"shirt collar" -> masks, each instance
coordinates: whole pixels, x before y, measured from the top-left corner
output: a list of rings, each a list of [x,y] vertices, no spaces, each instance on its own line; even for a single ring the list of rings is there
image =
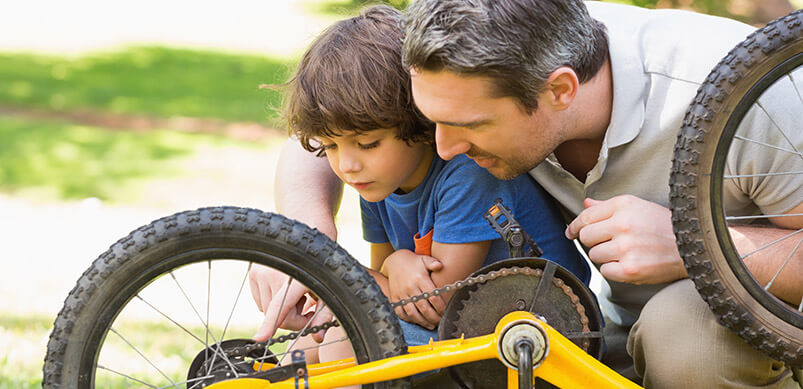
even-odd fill
[[[640,56],[641,52],[637,39],[640,32],[635,28],[637,24],[619,20],[622,23],[609,23],[608,29],[609,45],[609,54],[611,63],[613,87],[613,97],[611,117],[604,140],[604,146],[610,149],[630,142],[637,136],[644,122],[646,105],[647,90],[649,79],[644,69],[642,60]],[[605,20],[611,20],[610,15],[606,15]]]

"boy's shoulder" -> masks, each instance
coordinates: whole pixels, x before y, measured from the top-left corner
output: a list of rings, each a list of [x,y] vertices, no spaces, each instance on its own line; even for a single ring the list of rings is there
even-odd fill
[[[456,176],[463,180],[470,179],[470,177],[477,177],[492,180],[496,180],[487,170],[481,167],[464,154],[460,154],[447,161],[443,161],[443,165],[438,174],[439,178],[452,178]]]
[[[448,161],[439,161],[443,164],[434,179],[432,188],[436,196],[455,196],[455,191],[468,193],[480,197],[487,195],[497,196],[502,193],[527,197],[537,195],[538,185],[532,178],[525,174],[509,180],[503,180],[495,177],[485,169],[466,156],[461,154]]]

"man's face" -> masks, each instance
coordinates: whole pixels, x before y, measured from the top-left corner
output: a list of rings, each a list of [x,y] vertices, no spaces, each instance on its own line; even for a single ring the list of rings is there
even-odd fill
[[[529,115],[512,97],[498,97],[493,94],[493,86],[490,79],[477,76],[463,76],[447,71],[420,71],[411,69],[412,89],[415,102],[423,114],[436,123],[436,142],[439,155],[447,160],[464,153],[496,177],[502,179],[511,179],[530,170],[545,159],[566,137],[566,131],[562,130],[552,112],[539,101],[539,107]]]

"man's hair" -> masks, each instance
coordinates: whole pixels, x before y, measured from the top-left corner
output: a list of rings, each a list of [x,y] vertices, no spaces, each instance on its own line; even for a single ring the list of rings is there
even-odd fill
[[[284,116],[290,131],[295,134],[305,149],[312,152],[317,151],[322,155],[321,145],[313,139],[319,136],[328,137],[342,135],[342,131],[354,131],[358,133],[379,129],[396,128],[396,137],[407,142],[432,142],[435,126],[418,111],[413,102],[409,71],[401,61],[401,46],[403,31],[400,12],[388,6],[374,6],[364,10],[360,16],[340,21],[328,28],[312,43],[303,56],[293,77],[285,85],[287,89],[284,107]]]
[[[530,113],[537,107],[536,97],[543,89],[550,74],[560,66],[568,66],[576,72],[581,83],[591,79],[601,68],[608,56],[608,40],[605,26],[591,17],[582,1],[578,0],[417,0],[410,5],[405,16],[406,34],[403,45],[403,58],[406,66],[419,70],[432,71],[445,70],[459,74],[488,77],[493,81],[496,95],[513,97]]]

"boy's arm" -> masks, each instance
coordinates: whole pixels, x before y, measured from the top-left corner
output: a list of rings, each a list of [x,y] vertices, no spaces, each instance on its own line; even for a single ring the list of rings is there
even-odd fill
[[[394,251],[393,247],[391,243],[371,243],[370,247],[370,251],[371,255],[370,269],[378,272],[380,271],[384,262],[387,257],[391,255]]]
[[[432,257],[416,254],[408,250],[398,250],[386,259],[383,271],[388,277],[389,298],[394,301],[427,292],[439,287],[464,279],[476,270],[480,268],[486,257],[490,246],[490,241],[455,244],[432,242]],[[427,300],[420,300],[414,304],[408,304],[403,307],[396,307],[396,313],[403,319],[431,329],[435,327],[439,322],[449,296],[435,296]]]
[[[441,262],[443,266],[441,270],[432,272],[431,277],[437,287],[441,287],[448,284],[464,279],[481,267],[489,251],[491,242],[489,241],[454,244],[433,242],[432,247],[432,256],[436,258]]]

